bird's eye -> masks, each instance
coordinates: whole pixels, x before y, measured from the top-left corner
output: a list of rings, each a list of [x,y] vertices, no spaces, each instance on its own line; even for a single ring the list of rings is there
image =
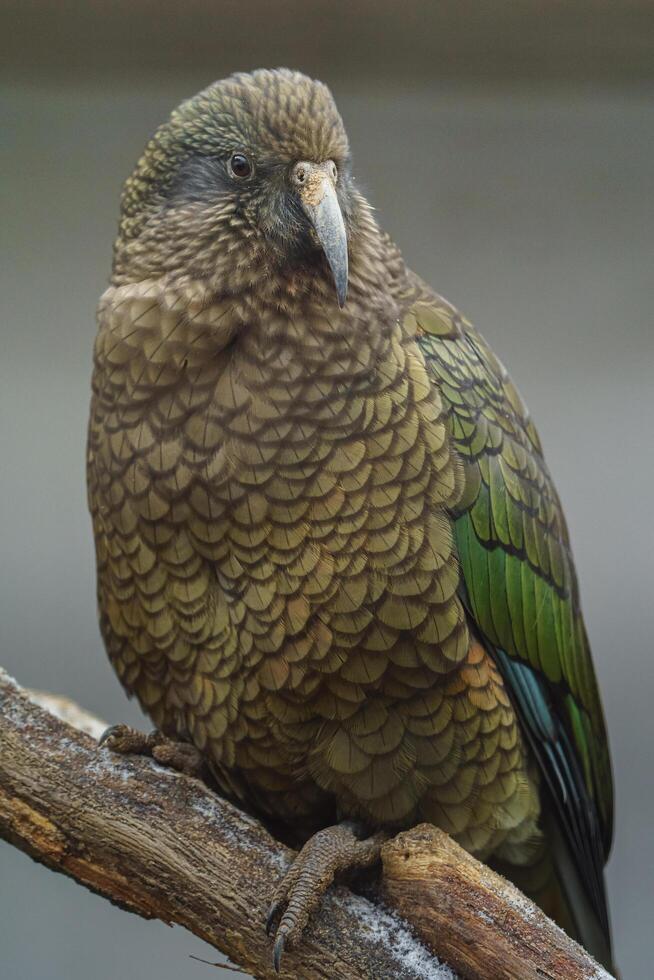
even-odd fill
[[[233,175],[238,178],[245,178],[251,175],[252,171],[252,166],[250,160],[243,153],[236,153],[231,157],[230,164],[230,169]]]

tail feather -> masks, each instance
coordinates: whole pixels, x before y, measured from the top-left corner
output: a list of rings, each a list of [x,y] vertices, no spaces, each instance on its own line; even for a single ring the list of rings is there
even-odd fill
[[[561,925],[565,930],[583,946],[611,973],[615,975],[611,941],[610,928],[599,920],[596,910],[580,877],[577,865],[573,859],[568,845],[555,820],[551,819],[549,823],[548,834],[553,875],[550,890],[559,897],[565,909],[565,916],[569,921],[568,927]],[[608,920],[608,909],[604,912]]]
[[[604,878],[605,849],[600,816],[591,786],[587,783],[578,753],[556,705],[553,690],[533,667],[510,658],[501,649],[495,649],[495,655],[517,709],[525,734],[541,773],[542,828],[545,840],[542,868],[507,869],[503,871],[608,969],[613,969],[611,950],[609,914]],[[536,881],[544,875],[547,882],[536,887]]]
[[[529,866],[518,866],[496,861],[492,864],[498,871],[508,878],[530,898],[572,938],[578,942],[610,973],[617,977],[613,959],[610,933],[600,920],[579,873],[577,864],[572,857],[569,846],[554,817],[546,814],[543,822],[546,842],[537,861]]]

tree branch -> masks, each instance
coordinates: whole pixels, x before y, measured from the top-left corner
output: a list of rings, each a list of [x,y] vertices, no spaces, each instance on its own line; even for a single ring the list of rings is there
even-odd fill
[[[262,825],[210,791],[202,782],[170,771],[145,758],[120,757],[98,749],[93,737],[68,725],[32,701],[0,669],[0,835],[52,869],[64,873],[121,906],[144,917],[182,925],[258,977],[272,980],[271,945],[263,927],[271,893],[292,858],[292,852],[271,837]],[[336,888],[326,898],[323,911],[308,927],[297,949],[285,954],[281,975],[289,980],[358,980],[369,977],[408,980],[452,977],[398,919],[343,888]],[[86,716],[81,721],[96,735],[103,725]],[[56,710],[70,716],[71,706],[57,699]],[[51,704],[49,696],[37,695],[42,702]]]
[[[442,831],[429,824],[422,824],[388,842],[381,851],[384,868],[383,894],[387,904],[406,917],[416,934],[464,976],[476,980],[611,980],[610,975],[592,959],[586,951],[574,941],[511,883],[471,856]]]
[[[271,947],[262,927],[269,898],[293,853],[271,837],[264,827],[196,780],[164,769],[149,759],[117,757],[96,748],[95,739],[103,724],[67,700],[48,695],[31,696],[79,727],[75,728],[34,702],[0,668],[0,834],[40,862],[67,875],[132,912],[186,927],[257,977],[272,980]],[[384,846],[384,895],[387,905],[401,912],[426,945],[441,952],[469,980],[611,980],[602,969],[512,886],[465,853],[444,834],[425,824]],[[303,980],[455,980],[452,971],[439,962],[396,915],[340,887],[331,889],[296,949],[286,953],[281,976]]]

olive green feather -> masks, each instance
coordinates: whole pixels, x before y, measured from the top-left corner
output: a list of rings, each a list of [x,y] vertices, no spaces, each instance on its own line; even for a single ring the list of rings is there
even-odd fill
[[[561,726],[556,739],[570,745],[558,761],[552,760],[553,773],[574,766],[568,789],[559,791],[559,798],[576,789],[592,801],[578,834],[591,840],[599,831],[601,842],[595,855],[591,845],[583,875],[601,881],[601,869],[611,845],[613,804],[612,778],[604,720],[579,603],[579,595],[567,529],[558,497],[545,462],[539,440],[523,402],[499,361],[471,325],[444,301],[425,297],[410,312],[427,365],[447,404],[451,436],[464,461],[466,484],[463,499],[456,509],[455,532],[467,604],[485,640],[497,650],[527,727],[548,715]],[[531,697],[510,670],[511,659],[530,667],[535,679]],[[572,804],[560,799],[562,809]],[[539,703],[532,697],[538,689]]]

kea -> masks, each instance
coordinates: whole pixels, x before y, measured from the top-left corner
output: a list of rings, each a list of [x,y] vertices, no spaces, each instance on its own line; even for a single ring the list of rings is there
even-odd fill
[[[356,186],[344,124],[325,84],[281,68],[232,75],[182,103],[152,137],[124,187],[110,285],[99,302],[87,460],[89,500],[97,555],[97,594],[102,635],[112,666],[156,727],[149,736],[115,725],[104,744],[118,751],[143,751],[183,768],[203,764],[220,792],[304,844],[272,899],[268,928],[275,932],[274,963],[295,942],[336,872],[375,863],[386,836],[423,820],[439,826],[476,857],[503,871],[610,969],[610,931],[603,871],[612,837],[612,780],[607,738],[564,515],[532,419],[504,367],[469,321],[409,269]]]

